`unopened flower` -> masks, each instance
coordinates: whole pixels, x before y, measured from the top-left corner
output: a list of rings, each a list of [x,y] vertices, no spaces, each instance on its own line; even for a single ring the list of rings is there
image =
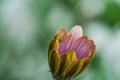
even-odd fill
[[[48,53],[48,59],[51,72],[53,76],[56,80],[71,80],[69,79],[73,78],[79,74],[84,71],[91,61],[94,55],[95,50],[95,46],[94,42],[87,37],[88,36],[83,36],[82,32],[82,28],[79,26],[77,25],[75,26],[71,29],[69,33],[64,29],[60,29],[50,43]]]

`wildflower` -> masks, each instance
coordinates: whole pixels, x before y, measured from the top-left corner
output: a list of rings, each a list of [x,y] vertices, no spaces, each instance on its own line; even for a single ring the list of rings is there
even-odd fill
[[[83,36],[82,31],[82,27],[81,27],[77,25],[75,26],[71,29],[69,33],[64,29],[60,29],[50,43],[48,53],[48,58],[49,64],[51,71],[51,72],[53,76],[56,80],[70,80],[70,79],[75,77],[79,74],[84,71],[91,61],[94,55],[95,51],[95,46],[94,42],[87,37],[88,36]]]

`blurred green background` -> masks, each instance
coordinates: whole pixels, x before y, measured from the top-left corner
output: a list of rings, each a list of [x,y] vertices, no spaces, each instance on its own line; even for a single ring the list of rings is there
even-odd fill
[[[120,36],[120,0],[0,0],[0,80],[53,80],[52,76],[50,72],[47,60],[47,53],[48,45],[51,39],[58,29],[62,27],[68,29],[66,30],[70,30],[75,24],[83,26],[84,34],[89,36],[92,40],[93,39],[97,47],[96,54],[90,66],[82,74],[72,80],[120,80],[120,75],[119,77],[120,71]]]

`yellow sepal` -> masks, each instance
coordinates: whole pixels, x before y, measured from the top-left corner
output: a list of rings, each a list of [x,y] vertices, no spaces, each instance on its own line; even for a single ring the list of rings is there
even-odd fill
[[[48,51],[48,57],[49,55],[51,51],[51,50],[56,49],[54,50],[58,50],[59,44],[59,35],[57,34],[52,40],[50,43]]]
[[[48,57],[49,57],[49,62],[50,68],[52,73],[56,74],[58,71],[60,64],[60,57],[57,51],[58,50],[53,49],[50,53]]]
[[[75,72],[72,76],[69,77],[72,78],[76,76],[82,68],[83,66],[83,61],[82,60],[78,60],[77,63],[78,66]]]
[[[90,51],[87,57],[88,58],[82,59],[83,63],[83,65],[81,69],[76,76],[84,71],[88,66],[92,60],[93,56],[94,55],[90,52],[92,51]]]
[[[74,51],[70,51],[67,53],[70,57],[70,62],[72,62],[76,60],[76,52]]]
[[[83,62],[80,60],[76,60],[74,61],[70,64],[69,64],[63,74],[63,77],[66,78],[71,78],[75,76],[79,71],[79,69],[80,71],[83,65]]]
[[[58,73],[58,75],[62,76],[62,75],[67,67],[70,63],[76,60],[76,53],[73,51],[70,51],[66,52],[66,53],[61,55],[60,60],[61,60],[60,63],[60,67]]]
[[[70,56],[68,54],[64,54],[60,56],[60,66],[59,70],[57,74],[58,75],[60,76],[64,71],[67,66],[70,62]]]

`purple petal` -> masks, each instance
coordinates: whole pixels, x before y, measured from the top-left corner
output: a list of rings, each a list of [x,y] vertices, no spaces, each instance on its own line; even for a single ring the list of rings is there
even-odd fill
[[[91,52],[94,53],[95,53],[96,46],[94,44],[91,48]]]
[[[69,48],[68,46],[68,50],[71,49],[71,48],[76,40],[80,37],[82,36],[82,27],[77,25],[73,27],[70,31],[70,33],[72,36],[68,44]]]
[[[89,40],[81,47],[80,46],[77,56],[78,54],[77,58],[81,59],[86,57],[94,44],[93,45],[93,41]]]
[[[69,38],[67,38],[65,37],[69,35],[68,34],[66,30],[64,29],[60,29],[57,33],[57,35],[58,33],[61,38],[59,42],[59,50],[58,50],[60,54],[63,53],[67,44],[66,42],[68,42]]]
[[[95,46],[93,41],[88,39],[88,37],[86,36],[82,36],[82,28],[81,27],[76,25],[77,26],[74,26],[71,30],[69,35],[65,29],[60,29],[58,32],[58,34],[62,37],[59,43],[59,51],[58,49],[59,54],[62,54],[68,51],[72,50],[76,52],[76,55],[78,59],[82,59],[88,56],[88,55],[91,50],[91,53],[94,53],[95,51]]]
[[[80,57],[81,55],[81,59],[82,58],[86,57],[89,53],[90,50],[91,52],[92,43],[89,41],[88,45],[85,46],[83,52],[82,50]]]
[[[71,50],[75,50],[77,53],[77,49],[80,49],[78,48],[83,46],[81,45],[85,45],[84,44],[88,39],[88,37],[86,36],[82,36],[84,37],[81,37],[77,40],[75,42],[71,48]]]
[[[63,39],[62,41],[59,45],[59,54],[65,53],[67,50],[68,45],[67,47],[67,45],[71,37],[72,36],[68,36],[64,38]]]

